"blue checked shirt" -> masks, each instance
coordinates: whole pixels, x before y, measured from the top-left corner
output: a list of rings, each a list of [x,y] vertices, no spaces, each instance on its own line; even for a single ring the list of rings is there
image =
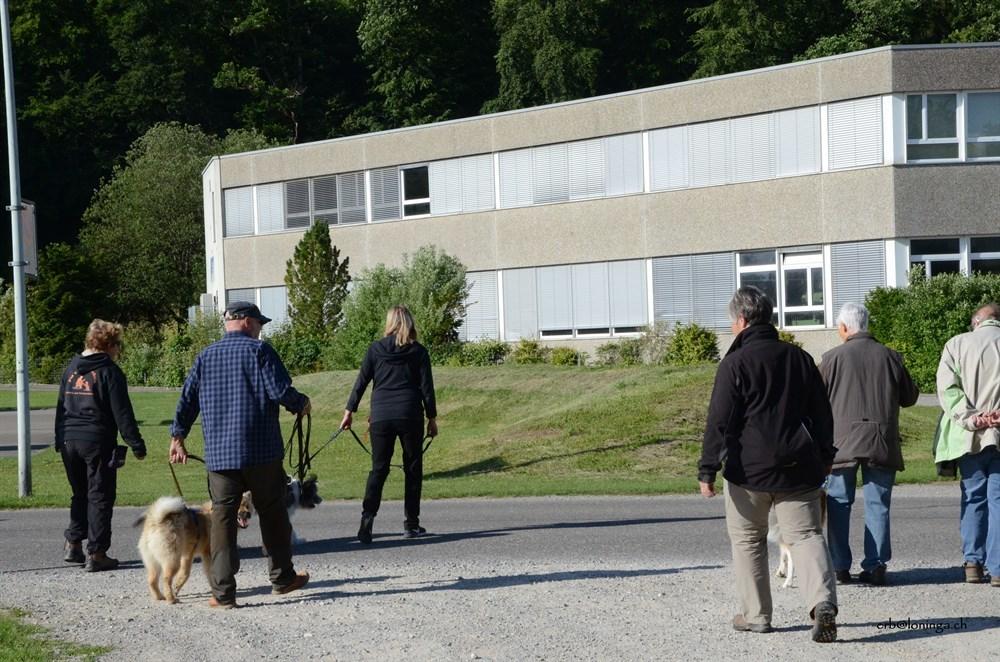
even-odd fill
[[[279,422],[279,404],[296,413],[305,406],[307,398],[292,387],[290,377],[278,355],[270,345],[240,332],[229,332],[220,340],[207,347],[197,358],[184,384],[171,429],[171,436],[186,438],[197,416],[201,412],[205,446],[205,464],[209,471],[232,470],[269,463],[283,457],[283,442]]]

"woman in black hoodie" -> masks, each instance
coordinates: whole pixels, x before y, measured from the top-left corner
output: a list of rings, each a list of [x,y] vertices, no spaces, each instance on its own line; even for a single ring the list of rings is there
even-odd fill
[[[430,359],[426,348],[417,342],[417,333],[412,316],[405,306],[396,306],[388,310],[383,338],[371,344],[367,351],[344,413],[341,429],[350,429],[352,418],[369,383],[374,381],[371,401],[370,430],[372,469],[368,477],[358,538],[362,543],[371,544],[373,523],[380,505],[384,483],[389,473],[396,437],[402,442],[405,483],[404,510],[405,514],[404,535],[412,539],[427,532],[418,524],[422,481],[422,444],[424,437],[424,414],[427,418],[426,435],[433,437],[437,435],[436,406]]]
[[[65,532],[65,561],[84,564],[87,572],[111,570],[118,566],[118,560],[107,556],[111,535],[111,522],[116,493],[116,468],[114,457],[119,431],[139,461],[146,456],[146,448],[139,431],[128,394],[125,375],[115,362],[121,350],[122,326],[96,319],[89,326],[85,340],[85,351],[71,360],[61,380],[55,422],[55,448],[60,452],[72,491],[69,526]],[[83,557],[82,540],[88,540],[88,557]]]

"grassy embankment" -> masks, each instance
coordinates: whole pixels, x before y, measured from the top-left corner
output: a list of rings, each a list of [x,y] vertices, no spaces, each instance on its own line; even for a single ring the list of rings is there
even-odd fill
[[[111,648],[82,645],[55,640],[47,636],[47,631],[43,628],[24,622],[25,612],[19,610],[5,611],[0,609],[0,662],[47,662],[51,660],[74,659],[89,661],[94,660],[111,651]]]
[[[585,368],[542,366],[506,366],[486,368],[436,368],[441,434],[426,455],[424,494],[426,498],[523,495],[692,493],[696,489],[695,472],[714,367],[678,368]],[[170,392],[133,393],[133,400],[151,455],[142,463],[130,456],[119,478],[118,504],[146,505],[159,495],[175,493],[166,458],[169,425],[178,395]],[[0,458],[0,508],[67,506],[69,491],[59,456],[51,448],[33,456],[34,497],[18,500],[16,458]],[[324,498],[360,498],[370,460],[345,433],[315,459],[314,465]],[[314,400],[313,449],[318,449],[337,427],[355,374],[351,372],[331,372],[298,377],[295,384]],[[917,407],[904,410],[902,424],[907,470],[898,476],[900,483],[936,481],[929,449],[938,412],[935,408]],[[176,469],[185,495],[190,502],[206,498],[204,468],[198,463]],[[402,472],[394,470],[386,486],[386,498],[402,497]],[[55,392],[32,393],[32,406],[54,406]],[[201,455],[201,428],[196,424],[188,443],[189,451]],[[14,407],[14,392],[0,392],[0,409]],[[292,416],[283,413],[283,429],[290,430]],[[362,409],[355,421],[366,421],[366,412]]]

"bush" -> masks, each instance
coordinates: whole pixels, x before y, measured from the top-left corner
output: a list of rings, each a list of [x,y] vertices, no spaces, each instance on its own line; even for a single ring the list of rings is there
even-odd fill
[[[779,340],[793,345],[799,348],[803,347],[802,343],[796,339],[794,333],[784,330],[779,330],[778,334],[779,336]]]
[[[211,343],[221,338],[223,331],[221,317],[214,315],[201,317],[195,322],[169,326],[159,332],[150,327],[137,324],[126,327],[124,337],[124,348],[118,363],[125,373],[129,383],[133,385],[168,386],[174,387],[182,385],[198,354]]]
[[[606,366],[634,366],[643,364],[643,345],[640,338],[624,338],[623,339],[602,344],[596,350],[598,364]]]
[[[504,362],[511,350],[509,345],[504,342],[496,340],[481,340],[462,344],[456,364],[463,366],[483,366],[496,365]]]
[[[639,339],[643,362],[653,365],[660,365],[667,363],[667,352],[670,340],[669,326],[667,322],[657,321],[653,325],[645,327]]]
[[[510,359],[512,363],[520,365],[529,364],[537,364],[544,363],[548,349],[541,346],[537,340],[521,339],[510,354]]]
[[[678,324],[674,326],[667,346],[666,358],[668,363],[674,365],[691,365],[706,362],[719,360],[716,332],[693,323],[689,324]]]
[[[297,332],[294,324],[285,323],[268,332],[265,340],[274,347],[290,374],[295,375],[319,371],[322,366],[321,358],[326,344],[319,339],[315,337]]]
[[[586,354],[569,347],[558,347],[551,350],[549,359],[552,365],[569,366],[582,365],[586,363]]]
[[[921,269],[914,269],[910,275],[910,287],[903,289],[880,288],[871,292],[865,300],[871,316],[869,329],[876,338],[902,354],[913,378],[923,392],[934,392],[936,372],[944,343],[953,336],[967,331],[972,312],[986,303],[1000,300],[1000,275],[988,275],[980,274],[968,277],[955,274],[943,274],[926,280]]]

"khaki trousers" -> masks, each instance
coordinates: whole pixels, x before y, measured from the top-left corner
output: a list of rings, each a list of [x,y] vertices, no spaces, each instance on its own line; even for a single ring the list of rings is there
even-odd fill
[[[727,528],[731,542],[737,593],[741,613],[749,624],[770,624],[772,613],[767,539],[769,510],[774,507],[783,540],[790,548],[800,590],[811,616],[814,608],[821,602],[837,603],[835,577],[828,547],[822,531],[820,498],[824,498],[822,490],[816,489],[794,492],[763,492],[744,489],[727,481],[725,485],[725,501]]]

